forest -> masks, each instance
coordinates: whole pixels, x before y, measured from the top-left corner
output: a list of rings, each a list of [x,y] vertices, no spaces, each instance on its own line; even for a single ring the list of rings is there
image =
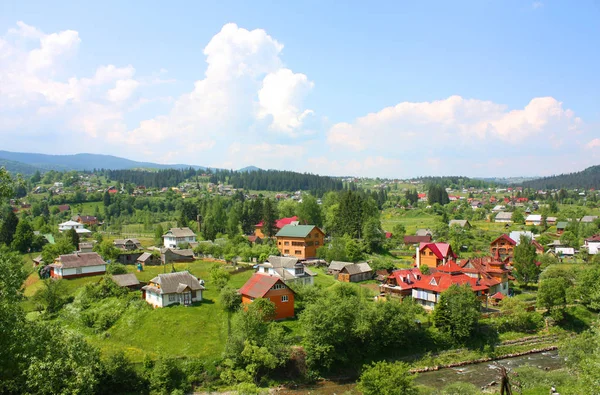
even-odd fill
[[[531,188],[540,190],[547,189],[572,189],[576,188],[585,189],[600,189],[600,165],[596,165],[588,168],[582,171],[572,173],[564,174],[541,178],[529,181],[523,183],[523,187]]]

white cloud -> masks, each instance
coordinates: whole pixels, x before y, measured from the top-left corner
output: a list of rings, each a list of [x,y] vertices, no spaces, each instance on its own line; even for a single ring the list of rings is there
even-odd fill
[[[382,149],[415,147],[425,142],[429,146],[437,146],[447,144],[478,144],[482,141],[495,140],[504,144],[515,145],[534,135],[546,136],[553,132],[576,133],[582,121],[571,111],[563,109],[562,104],[552,97],[533,98],[524,109],[508,111],[506,106],[487,101],[452,96],[443,100],[416,103],[404,102],[357,119],[352,123],[339,123],[332,126],[327,135],[327,141],[333,147],[349,148],[355,151],[361,151],[371,148]]]
[[[42,35],[40,39],[40,48],[34,49],[29,53],[26,66],[29,71],[35,71],[52,66],[57,59],[76,49],[81,40],[79,37],[78,32],[72,30],[69,30],[47,35]],[[30,34],[29,32],[25,31],[25,34]],[[25,37],[31,37],[29,35]]]
[[[600,138],[595,138],[587,143],[585,146],[588,149],[600,148]]]
[[[131,97],[133,93],[139,85],[138,81],[131,79],[125,80],[117,80],[115,88],[108,91],[107,96],[108,100],[114,102],[118,102],[126,100]]]
[[[293,135],[295,130],[301,126],[304,118],[314,112],[311,110],[300,110],[302,99],[314,86],[313,82],[309,81],[306,75],[299,73],[294,73],[288,69],[284,68],[269,74],[263,80],[262,87],[258,93],[260,107],[257,118],[262,119],[268,116],[272,116],[271,129],[288,133]]]

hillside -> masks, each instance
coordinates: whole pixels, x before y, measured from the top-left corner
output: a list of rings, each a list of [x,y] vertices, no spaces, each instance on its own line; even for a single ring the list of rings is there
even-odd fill
[[[600,165],[596,165],[579,172],[557,175],[524,182],[522,186],[535,189],[558,189],[562,188],[569,189],[579,188],[588,189],[592,188],[596,189],[600,189]]]
[[[44,171],[36,167],[21,162],[4,159],[0,158],[0,167],[4,167],[8,171],[11,173],[16,174],[18,173],[26,176],[34,174],[37,171]]]
[[[71,170],[115,169],[151,168],[154,169],[181,169],[185,168],[206,169],[202,166],[181,164],[160,164],[148,162],[140,162],[110,155],[91,154],[85,153],[70,155],[51,155],[35,153],[24,153],[4,151],[0,151],[0,158],[8,161],[17,162],[45,170],[56,170],[60,171]]]

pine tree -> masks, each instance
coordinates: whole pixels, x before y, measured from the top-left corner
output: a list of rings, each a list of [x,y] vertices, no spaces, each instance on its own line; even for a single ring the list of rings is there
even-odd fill
[[[0,243],[10,246],[13,240],[17,227],[19,221],[14,212],[11,209],[6,216],[0,227]]]
[[[276,234],[277,230],[275,223],[277,219],[276,214],[275,207],[272,201],[268,197],[264,202],[262,219],[263,223],[262,232],[267,237],[272,237]]]
[[[12,248],[22,253],[26,253],[31,247],[33,240],[34,236],[33,229],[30,223],[26,219],[22,219],[22,220],[18,222],[12,243]]]
[[[79,243],[80,239],[78,234],[75,229],[71,229],[66,232],[66,236],[67,238],[75,249],[77,251],[79,247]]]

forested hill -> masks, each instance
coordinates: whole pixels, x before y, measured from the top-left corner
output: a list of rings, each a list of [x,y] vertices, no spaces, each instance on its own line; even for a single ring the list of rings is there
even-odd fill
[[[242,188],[252,190],[283,191],[295,191],[300,190],[307,191],[311,191],[319,197],[328,191],[343,190],[343,184],[341,180],[326,176],[322,176],[305,173],[299,173],[288,171],[264,170],[259,170],[251,172],[217,172],[215,175],[218,181],[225,182],[225,175],[229,174],[228,181],[234,188]]]
[[[596,165],[579,172],[557,175],[524,182],[522,187],[525,187],[539,190],[542,189],[559,189],[563,188],[568,189],[580,188],[585,189],[600,189],[600,165]]]
[[[4,167],[8,171],[14,174],[19,174],[27,176],[33,174],[37,171],[40,171],[40,169],[36,167],[23,163],[16,161],[9,160],[0,158],[0,167]]]

